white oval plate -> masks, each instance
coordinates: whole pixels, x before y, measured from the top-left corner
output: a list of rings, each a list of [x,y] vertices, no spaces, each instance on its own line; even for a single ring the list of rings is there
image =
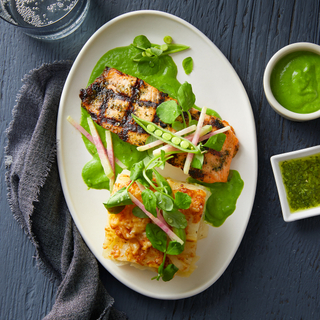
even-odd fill
[[[110,21],[100,28],[86,43],[77,57],[69,74],[62,93],[57,124],[58,154],[58,164],[64,194],[71,214],[82,236],[90,249],[104,267],[123,284],[144,295],[160,299],[179,299],[189,297],[201,292],[213,284],[223,273],[234,256],[242,239],[250,217],[256,189],[257,175],[257,150],[255,124],[250,103],[244,88],[234,69],[215,45],[197,29],[185,21],[177,17],[163,12],[146,10],[131,12],[120,16]],[[92,158],[84,146],[81,136],[66,120],[68,115],[72,116],[76,121],[80,121],[80,107],[79,90],[86,87],[91,72],[99,58],[110,49],[131,44],[135,36],[144,34],[154,43],[163,43],[164,36],[169,35],[178,43],[189,45],[191,49],[172,55],[178,67],[178,79],[182,84],[185,80],[192,84],[198,107],[206,106],[214,109],[233,126],[240,142],[240,149],[233,161],[232,168],[239,171],[244,182],[244,188],[238,200],[236,210],[220,228],[211,227],[207,238],[199,241],[197,253],[200,257],[197,268],[189,278],[176,277],[170,282],[150,280],[154,274],[149,271],[142,271],[130,266],[119,267],[102,257],[102,247],[107,213],[102,203],[108,198],[108,192],[104,190],[88,190],[81,176],[82,167]],[[182,60],[190,55],[194,61],[194,70],[189,76],[185,75],[182,66]]]

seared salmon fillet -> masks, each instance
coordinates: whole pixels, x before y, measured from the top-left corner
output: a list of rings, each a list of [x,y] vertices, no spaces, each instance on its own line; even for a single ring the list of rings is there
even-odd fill
[[[208,149],[208,152],[204,156],[204,162],[201,170],[190,167],[189,175],[196,179],[207,183],[222,182],[227,182],[232,159],[238,151],[239,146],[239,142],[234,132],[234,130],[231,126],[231,130],[225,131],[226,137],[224,144],[220,152],[213,149]],[[219,119],[213,116],[205,115],[204,125],[212,125],[212,130],[215,131],[224,127],[229,126],[228,122]],[[168,160],[168,162],[174,166],[179,167],[183,169],[187,153],[180,153],[175,155],[175,157]],[[198,120],[200,113],[198,110],[192,109],[191,114],[194,119]]]
[[[146,237],[146,225],[152,221],[148,218],[140,218],[133,215],[132,211],[135,205],[127,205],[119,214],[109,214],[107,224],[105,228],[105,240],[103,246],[103,256],[119,264],[130,264],[136,267],[150,269],[156,271],[163,260],[163,253],[152,247],[150,240]],[[203,221],[203,217],[205,210],[206,201],[210,195],[206,188],[201,186],[197,186],[169,179],[167,180],[174,193],[179,192],[187,193],[192,199],[189,209],[180,210],[185,216],[187,220],[185,248],[183,252],[176,256],[167,255],[165,265],[173,263],[179,268],[178,276],[189,276],[196,268],[195,263],[198,258],[196,255],[197,241],[206,236],[207,229],[201,229],[208,226]],[[118,176],[114,186],[113,193],[130,184],[130,172],[125,170]],[[137,198],[142,202],[141,191],[137,184],[133,183],[128,190]]]
[[[100,76],[90,85],[85,89],[81,89],[80,94],[81,106],[87,110],[95,122],[104,128],[116,134],[124,141],[137,146],[144,145],[149,135],[137,124],[132,117],[132,113],[140,118],[153,122],[157,125],[167,129],[167,130],[174,131],[171,127],[161,121],[156,114],[157,107],[163,102],[169,100],[174,100],[165,93],[160,91],[138,78],[123,73],[113,68],[106,67]],[[207,183],[222,182],[226,182],[229,174],[231,161],[239,147],[239,142],[233,129],[226,132],[226,139],[223,147],[220,152],[211,149],[204,155],[204,164],[202,170],[191,168],[189,173],[191,177]],[[214,130],[221,129],[229,124],[213,116],[206,115],[205,124],[211,124]],[[174,166],[183,168],[186,156],[185,152],[174,156],[169,162]],[[193,119],[198,119],[200,112],[194,108],[190,110]]]

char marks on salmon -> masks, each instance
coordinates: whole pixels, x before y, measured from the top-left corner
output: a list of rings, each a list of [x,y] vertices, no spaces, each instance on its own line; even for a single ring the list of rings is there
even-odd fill
[[[138,117],[152,122],[170,131],[174,131],[171,127],[161,121],[156,114],[157,107],[163,102],[169,100],[174,100],[166,94],[153,87],[140,79],[123,73],[113,68],[106,67],[100,76],[90,85],[87,88],[80,90],[81,106],[87,110],[95,122],[104,128],[116,134],[124,141],[137,146],[144,145],[149,135],[137,124],[132,117],[132,113]],[[217,151],[210,149],[204,155],[204,162],[202,170],[191,168],[189,173],[191,177],[207,183],[222,182],[226,182],[229,174],[230,166],[232,159],[238,151],[239,143],[233,129],[225,132],[226,139],[221,151]],[[226,121],[223,121],[213,116],[206,115],[204,124],[212,125],[212,130],[214,131],[229,125]],[[178,153],[169,161],[172,165],[182,169],[186,158],[186,153]],[[192,118],[198,120],[200,113],[197,109],[191,109],[190,111]]]
[[[123,73],[115,69],[107,67],[99,77],[86,89],[80,90],[80,97],[82,101],[82,105],[89,113],[94,121],[104,128],[117,134],[122,140],[134,145],[144,145],[149,135],[134,121],[131,115],[133,113],[140,118],[150,121],[167,129],[167,125],[161,122],[156,114],[156,107],[164,101],[173,100],[166,94],[149,85],[140,79]]]

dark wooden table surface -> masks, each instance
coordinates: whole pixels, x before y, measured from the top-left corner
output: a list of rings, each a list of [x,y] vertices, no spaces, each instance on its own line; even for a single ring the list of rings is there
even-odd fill
[[[50,311],[54,302],[56,287],[36,268],[33,247],[12,216],[6,197],[4,150],[6,143],[4,132],[12,118],[11,112],[24,75],[44,63],[67,59],[74,60],[84,43],[101,25],[120,14],[134,10],[153,9],[171,13],[188,21],[209,37],[228,59],[242,80],[252,105],[257,131],[259,170],[256,197],[251,217],[242,242],[234,258],[225,272],[218,281],[204,292],[188,299],[173,301],[156,300],[141,295],[124,286],[105,270],[101,270],[101,277],[109,292],[115,299],[115,307],[127,313],[130,319],[284,319],[320,319],[320,260],[319,248],[320,216],[289,223],[283,221],[279,200],[270,164],[270,156],[280,153],[317,145],[320,141],[320,119],[302,123],[292,122],[277,115],[269,106],[264,95],[262,83],[264,69],[268,61],[277,50],[290,43],[305,41],[319,44],[319,1],[309,0],[277,0],[271,1],[237,0],[170,0],[116,1],[92,0],[89,15],[83,25],[73,34],[67,38],[56,42],[43,42],[30,38],[14,27],[0,20],[0,99],[1,103],[0,116],[1,141],[0,168],[1,205],[0,210],[0,319],[41,319]]]

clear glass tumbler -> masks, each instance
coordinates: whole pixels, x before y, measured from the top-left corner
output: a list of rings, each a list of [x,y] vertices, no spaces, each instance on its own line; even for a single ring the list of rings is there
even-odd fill
[[[0,17],[10,23],[22,29],[27,34],[35,38],[46,40],[53,40],[60,39],[67,36],[76,30],[84,20],[89,9],[90,0],[0,0]]]

